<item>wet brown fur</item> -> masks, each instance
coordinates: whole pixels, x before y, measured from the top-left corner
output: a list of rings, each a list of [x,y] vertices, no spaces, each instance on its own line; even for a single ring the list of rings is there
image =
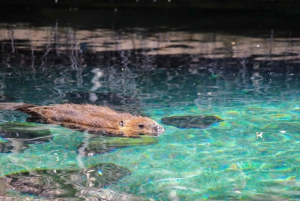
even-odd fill
[[[14,103],[0,103],[0,109],[18,110],[31,115],[30,119],[33,121],[38,121],[43,123],[58,124],[62,126],[70,128],[97,134],[116,136],[137,137],[142,134],[147,135],[156,136],[164,132],[164,130],[158,123],[151,119],[146,117],[138,116],[127,113],[119,113],[107,107],[85,104],[81,105],[77,104],[60,104],[48,106],[37,106],[28,104]]]

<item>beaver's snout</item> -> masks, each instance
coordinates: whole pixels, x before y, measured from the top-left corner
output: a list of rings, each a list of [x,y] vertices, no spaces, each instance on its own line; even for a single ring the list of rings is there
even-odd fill
[[[158,125],[155,125],[153,128],[154,131],[156,135],[158,135],[162,134],[165,130],[162,126]]]

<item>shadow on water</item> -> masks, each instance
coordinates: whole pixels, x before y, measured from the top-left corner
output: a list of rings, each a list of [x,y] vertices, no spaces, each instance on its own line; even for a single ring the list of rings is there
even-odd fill
[[[102,150],[115,150],[115,146],[103,143],[101,138],[93,139],[88,135],[70,134],[66,139],[59,128],[53,136],[42,141],[22,144],[21,152],[1,153],[0,159],[9,162],[12,173],[20,173],[13,168],[21,163],[31,173],[17,174],[2,173],[2,185],[9,185],[1,196],[13,197],[12,187],[20,192],[44,196],[50,188],[57,193],[63,188],[66,196],[88,199],[88,195],[103,201],[101,196],[111,194],[114,200],[131,200],[127,197],[113,197],[119,192],[162,200],[229,199],[273,199],[296,198],[297,182],[294,170],[299,157],[294,149],[299,139],[295,133],[300,130],[298,125],[299,107],[299,70],[300,34],[297,22],[299,17],[298,13],[265,11],[233,12],[186,10],[167,10],[158,14],[155,10],[108,9],[104,10],[78,10],[74,8],[57,10],[45,9],[37,10],[30,8],[17,15],[10,13],[20,10],[12,9],[1,12],[0,27],[0,101],[26,102],[41,105],[70,102],[75,103],[90,103],[108,106],[120,111],[147,115],[159,121],[165,121],[167,131],[156,140],[139,146],[117,145],[124,148],[108,153]],[[79,174],[75,174],[73,179],[82,179],[75,189],[71,173],[66,170],[54,175],[49,169],[67,164],[63,167],[77,165],[81,167],[92,163],[103,164],[103,161],[116,163],[133,172],[122,179],[120,183],[115,182],[111,188],[105,189],[101,186],[97,189],[87,185],[88,168]],[[0,111],[0,122],[25,122],[26,115],[15,112]],[[203,114],[220,116],[224,121],[214,118],[198,130],[199,119],[190,122],[192,117]],[[179,118],[178,127],[191,129],[177,129],[163,118],[172,116]],[[53,182],[48,189],[43,188],[44,181]],[[3,132],[2,139],[8,138],[9,133]],[[282,187],[287,190],[282,193],[275,190]],[[182,125],[182,116],[189,125]],[[31,136],[21,136],[23,141]],[[62,182],[67,176],[68,182]]]

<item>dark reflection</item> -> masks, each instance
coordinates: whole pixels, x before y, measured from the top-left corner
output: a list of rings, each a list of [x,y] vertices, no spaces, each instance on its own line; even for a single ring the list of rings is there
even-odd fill
[[[132,104],[137,102],[138,101],[134,99],[129,97],[123,96],[125,97],[120,96],[116,94],[110,93],[66,93],[66,98],[68,98],[70,103],[82,104],[83,103],[92,103],[104,105],[107,103],[117,105]]]
[[[0,102],[10,102],[16,100],[14,98],[3,95],[0,95]]]
[[[93,167],[80,170],[40,170],[16,174],[15,174],[0,178],[0,182],[1,186],[6,186],[5,191],[12,191],[10,190],[18,191],[23,193],[32,194],[45,197],[56,198],[74,199],[77,197],[85,198],[90,197],[94,197],[95,200],[122,200],[121,198],[129,195],[124,195],[114,192],[106,190],[103,188],[116,183],[123,177],[130,175],[131,171],[123,167],[108,163],[104,163]]]
[[[169,125],[174,126],[178,128],[206,128],[212,124],[222,121],[224,121],[222,119],[216,116],[173,116],[169,117],[165,117],[161,119],[162,123],[166,125]]]
[[[267,72],[250,70],[242,63],[232,62],[226,67],[230,68],[230,65],[235,65],[240,70],[222,70],[220,65],[215,62],[216,68],[213,64],[200,65],[174,69],[137,69],[133,67],[126,67],[122,72],[122,66],[97,66],[100,68],[88,67],[78,70],[73,70],[69,67],[62,67],[60,73],[51,68],[47,68],[43,70],[39,70],[34,74],[22,71],[13,78],[5,77],[6,86],[10,89],[4,91],[10,95],[17,98],[27,103],[33,103],[39,105],[46,105],[66,102],[70,100],[78,100],[66,96],[66,94],[94,94],[109,94],[104,91],[110,91],[118,97],[130,97],[129,100],[138,100],[138,104],[129,102],[122,105],[113,101],[109,106],[114,108],[119,111],[129,111],[135,114],[139,114],[144,112],[145,105],[153,109],[164,107],[168,107],[176,109],[183,106],[197,106],[200,110],[210,108],[214,106],[230,106],[245,105],[259,101],[263,99],[266,101],[281,101],[285,98],[292,97],[299,92],[299,84],[298,73],[293,71],[292,67],[286,65],[281,69],[274,64],[277,70]],[[106,104],[106,101],[102,102],[100,100],[99,105]],[[95,71],[102,75],[97,77]],[[84,100],[89,99],[84,97],[79,100]],[[86,93],[82,92],[73,92],[76,91],[86,91]],[[168,61],[168,57],[164,58]],[[287,70],[280,71],[285,68]]]
[[[83,104],[93,104],[106,106],[114,109],[120,111],[127,112],[135,114],[141,111],[138,100],[132,97],[128,96],[122,96],[117,94],[111,93],[94,93],[90,92],[92,93],[67,93],[65,94],[66,102],[68,103]]]
[[[7,142],[0,143],[0,152],[5,153],[10,152],[14,153],[18,153],[24,151],[27,147],[28,149],[29,144],[38,144],[47,142],[51,141],[52,137],[51,133],[47,127],[36,124],[30,123],[19,123],[15,122],[17,123],[6,123],[2,125],[0,125],[0,137],[4,138]]]

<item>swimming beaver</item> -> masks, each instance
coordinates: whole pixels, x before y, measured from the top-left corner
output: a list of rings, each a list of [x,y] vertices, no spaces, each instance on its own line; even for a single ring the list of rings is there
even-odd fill
[[[32,115],[26,120],[29,121],[43,123],[57,124],[66,127],[82,131],[86,131],[90,133],[114,136],[135,137],[139,137],[139,135],[143,135],[158,136],[164,132],[164,128],[155,121],[149,118],[140,116],[132,115],[128,113],[119,113],[107,107],[85,104],[60,104],[48,106],[39,106],[23,103],[0,103],[0,110],[17,110]]]

